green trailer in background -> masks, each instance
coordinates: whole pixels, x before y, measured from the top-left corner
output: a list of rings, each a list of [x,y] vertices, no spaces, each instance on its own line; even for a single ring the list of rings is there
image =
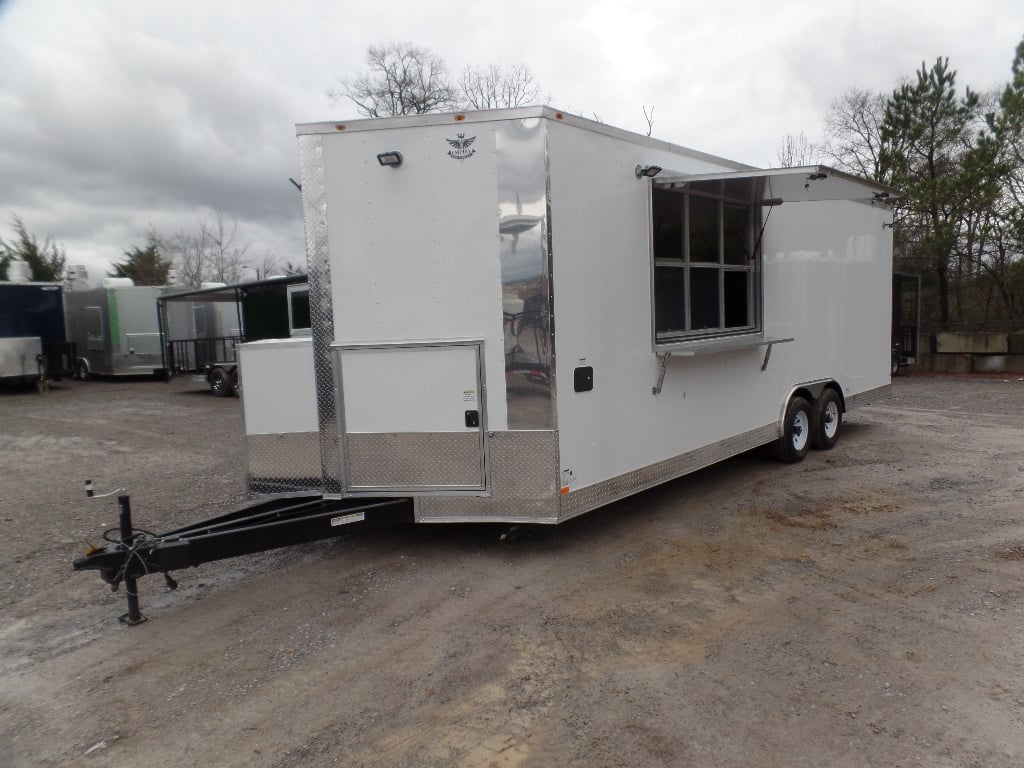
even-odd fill
[[[65,297],[69,338],[76,344],[75,376],[84,380],[91,376],[134,376],[141,375],[162,376],[164,372],[162,360],[157,312],[157,298],[169,289],[165,286],[137,286],[128,278],[105,278],[101,287],[92,289],[72,287]]]

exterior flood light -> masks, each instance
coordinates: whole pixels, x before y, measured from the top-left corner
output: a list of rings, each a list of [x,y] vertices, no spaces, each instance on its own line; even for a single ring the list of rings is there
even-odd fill
[[[379,154],[376,156],[378,161],[381,166],[396,168],[402,164],[403,160],[402,154],[398,151],[388,151]]]
[[[652,178],[659,174],[662,170],[662,167],[655,165],[648,165],[646,166],[639,164],[635,166],[635,174],[637,178]]]

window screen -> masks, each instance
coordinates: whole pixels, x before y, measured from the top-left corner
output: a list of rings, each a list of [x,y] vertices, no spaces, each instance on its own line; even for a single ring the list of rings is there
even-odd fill
[[[652,242],[654,266],[654,311],[655,343],[660,344],[757,330],[760,315],[757,307],[759,262],[758,241],[760,214],[760,183],[757,179],[695,182],[675,188],[654,188],[652,195]]]

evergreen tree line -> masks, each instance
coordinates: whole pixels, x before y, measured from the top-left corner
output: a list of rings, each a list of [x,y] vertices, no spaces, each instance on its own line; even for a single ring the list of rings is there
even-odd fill
[[[306,272],[303,262],[280,262],[270,251],[255,259],[250,255],[248,244],[240,242],[237,236],[237,222],[226,222],[222,214],[217,213],[212,221],[200,220],[197,232],[180,232],[164,236],[151,227],[146,235],[144,244],[133,246],[124,252],[121,260],[113,263],[106,276],[131,278],[136,285],[164,285],[172,281],[183,287],[198,287],[204,282],[238,283],[247,280],[265,278],[274,274],[300,274]],[[0,280],[8,278],[8,267],[12,261],[21,260],[27,264],[31,281],[58,282],[65,279],[68,265],[66,250],[50,236],[41,244],[35,235],[29,232],[19,216],[13,215],[11,221],[15,236],[8,240],[0,239]]]

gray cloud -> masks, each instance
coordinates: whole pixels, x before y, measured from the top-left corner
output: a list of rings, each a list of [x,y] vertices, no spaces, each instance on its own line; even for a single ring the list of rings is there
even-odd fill
[[[125,250],[142,242],[149,225],[165,233],[196,229],[198,220],[219,211],[238,222],[238,235],[256,256],[272,250],[283,262],[304,258],[299,195],[286,179],[298,174],[294,123],[355,117],[350,104],[329,105],[325,93],[338,77],[359,71],[367,44],[411,39],[444,56],[453,75],[467,64],[524,61],[533,69],[555,106],[641,133],[647,130],[641,107],[655,105],[655,136],[755,165],[771,164],[786,133],[818,134],[829,101],[851,85],[888,91],[924,61],[948,54],[963,83],[982,89],[1007,80],[1014,48],[1024,30],[1024,9],[1017,0],[994,0],[965,5],[915,0],[893,5],[813,3],[781,0],[769,6],[750,0],[704,6],[660,0],[598,4],[573,0],[557,4],[532,0],[516,2],[343,4],[306,0],[271,6],[235,1],[160,4],[112,0],[92,4],[69,0],[0,0],[0,237],[9,234],[9,217],[16,212],[39,237],[51,234],[66,246],[70,263],[85,263],[97,277]]]

